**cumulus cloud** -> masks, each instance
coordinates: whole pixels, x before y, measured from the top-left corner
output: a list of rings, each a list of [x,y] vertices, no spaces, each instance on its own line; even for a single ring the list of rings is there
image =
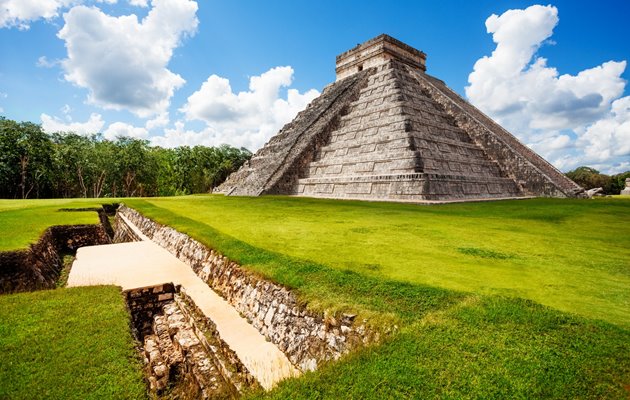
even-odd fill
[[[30,23],[40,19],[49,20],[59,16],[61,11],[73,5],[84,3],[88,3],[88,1],[78,0],[0,0],[0,28],[10,28],[15,27],[21,30],[26,30],[30,28]],[[94,0],[93,3],[105,3],[114,4],[118,0]]]
[[[210,127],[200,131],[190,130],[186,129],[184,121],[176,121],[173,128],[166,128],[162,136],[154,136],[150,138],[153,145],[160,146],[166,148],[172,148],[180,146],[193,146],[200,145],[211,146],[221,144],[217,142],[217,134]]]
[[[146,139],[148,136],[148,132],[146,128],[140,127],[136,127],[132,125],[122,122],[114,122],[103,132],[104,138],[110,140],[114,140],[120,137],[130,137],[138,139]]]
[[[57,36],[65,41],[68,57],[61,62],[66,80],[89,91],[88,102],[107,109],[128,110],[142,117],[149,117],[166,111],[175,90],[181,87],[186,82],[181,76],[170,71],[167,67],[175,49],[185,37],[194,35],[198,24],[196,13],[198,6],[194,0],[153,0],[151,9],[145,18],[139,22],[136,15],[113,17],[94,7],[76,6],[64,15],[65,24]]]
[[[595,162],[602,162],[619,157],[630,158],[630,96],[626,96],[612,103],[611,111],[608,116],[589,126],[577,141],[578,146],[582,147],[587,158]]]
[[[547,59],[536,56],[537,49],[548,43],[559,20],[557,7],[534,5],[523,10],[509,10],[499,16],[491,15],[486,21],[487,32],[492,34],[496,47],[490,56],[484,56],[475,63],[466,88],[466,94],[470,101],[510,130],[526,143],[550,159],[559,168],[570,168],[586,163],[609,161],[606,165],[611,166],[616,162],[615,157],[623,156],[622,152],[605,147],[614,144],[616,139],[597,141],[604,137],[603,130],[617,125],[623,127],[629,116],[614,107],[624,91],[626,82],[621,77],[626,67],[626,61],[609,61],[595,67],[581,71],[576,75],[560,74],[556,68],[549,66]],[[614,138],[623,137],[623,134],[609,132]]]
[[[151,119],[146,122],[145,127],[147,130],[151,130],[166,126],[168,125],[170,121],[169,114],[168,112],[164,112],[159,114],[155,117],[156,118]]]
[[[29,29],[31,22],[40,19],[50,19],[58,16],[59,10],[76,2],[73,0],[0,0],[0,28],[15,27],[22,30]]]
[[[286,98],[280,96],[281,89],[292,85],[294,70],[289,66],[273,68],[258,76],[251,77],[248,91],[234,93],[228,80],[213,74],[202,84],[201,88],[190,96],[181,110],[188,120],[200,120],[206,122],[208,129],[199,134],[207,140],[246,147],[252,150],[258,149],[286,123],[288,122],[311,101],[320,94],[317,90],[312,89],[302,93],[295,89],[287,89]],[[193,133],[172,132],[171,136],[189,137]]]
[[[129,4],[133,6],[143,7],[147,7],[148,5],[148,0],[129,0]]]
[[[43,130],[48,133],[61,132],[73,132],[82,135],[88,135],[101,132],[104,125],[105,124],[100,114],[92,113],[87,122],[73,122],[70,118],[67,123],[56,117],[48,115],[44,113],[40,116]]]

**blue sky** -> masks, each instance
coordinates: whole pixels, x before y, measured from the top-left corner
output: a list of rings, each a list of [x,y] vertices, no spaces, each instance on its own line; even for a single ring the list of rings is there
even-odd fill
[[[388,3],[365,1],[267,1],[117,0],[50,0],[29,5],[20,0],[0,0],[0,114],[10,119],[40,122],[47,131],[72,130],[82,133],[100,131],[110,138],[123,134],[148,139],[161,146],[228,143],[256,150],[334,79],[334,56],[383,32],[427,53],[427,72],[438,77],[563,170],[587,164],[609,173],[630,170],[630,75],[626,61],[630,60],[630,1],[555,1],[551,4],[520,1],[401,1]]]

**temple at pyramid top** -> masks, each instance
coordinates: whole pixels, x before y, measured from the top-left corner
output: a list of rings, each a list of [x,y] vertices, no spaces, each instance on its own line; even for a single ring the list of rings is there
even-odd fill
[[[336,81],[330,85],[247,162],[214,191],[228,195],[256,196],[266,194],[283,194],[315,197],[416,202],[441,202],[533,197],[578,197],[584,190],[522,143],[518,139],[446,86],[444,82],[426,73],[425,54],[387,35],[380,35],[336,57]]]
[[[388,60],[395,59],[411,67],[426,71],[426,54],[386,34],[382,34],[341,54],[336,57],[336,79],[339,80],[368,68],[375,67],[388,61]]]

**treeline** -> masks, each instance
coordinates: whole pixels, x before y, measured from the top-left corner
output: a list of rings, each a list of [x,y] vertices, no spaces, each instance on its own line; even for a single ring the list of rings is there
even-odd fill
[[[246,148],[239,149],[226,145],[215,147],[196,146],[192,147],[184,146],[172,149],[150,146],[148,141],[130,138],[120,138],[114,141],[107,140],[98,134],[86,137],[72,133],[56,133],[51,135],[44,132],[39,125],[28,122],[17,122],[0,116],[0,198],[47,198],[165,196],[208,192],[226,179],[229,174],[237,169],[252,156]]]
[[[593,168],[585,166],[583,166],[569,172],[565,175],[585,189],[602,188],[605,194],[610,195],[618,195],[625,187],[625,179],[630,177],[630,171],[628,171],[614,175],[606,175]]]

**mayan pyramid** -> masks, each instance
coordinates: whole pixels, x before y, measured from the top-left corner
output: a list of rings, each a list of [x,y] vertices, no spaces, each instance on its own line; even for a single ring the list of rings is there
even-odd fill
[[[435,201],[453,201],[541,196],[552,197],[576,197],[584,190],[500,126],[446,86],[444,82],[425,73],[426,54],[386,35],[380,35],[336,57],[336,82],[330,85],[247,162],[215,191],[229,195],[257,196],[263,194],[284,194],[314,197],[420,202]]]

